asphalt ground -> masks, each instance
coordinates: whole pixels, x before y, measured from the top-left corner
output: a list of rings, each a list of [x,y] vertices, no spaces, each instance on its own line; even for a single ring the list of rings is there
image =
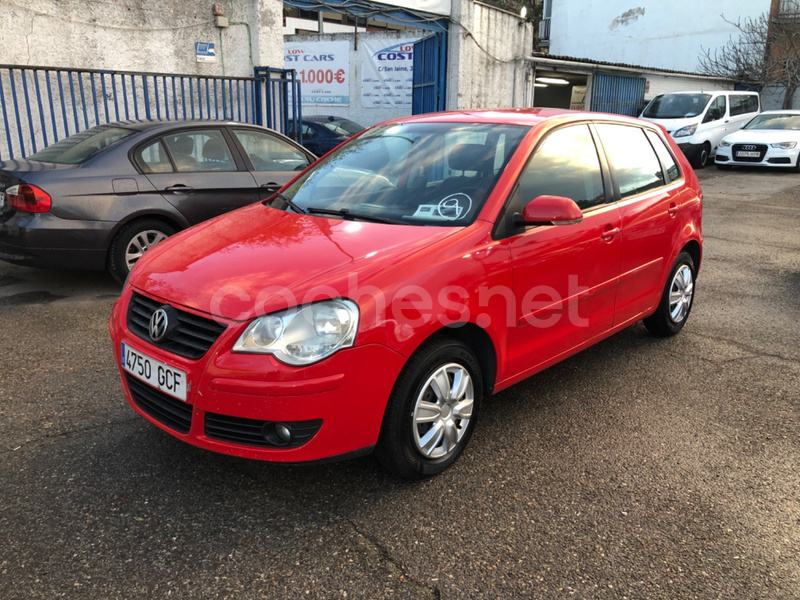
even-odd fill
[[[221,456],[185,445],[139,418],[123,401],[106,322],[119,286],[103,274],[55,273],[0,264],[0,598],[360,598],[464,598],[797,599],[800,590],[800,174],[706,169],[700,173],[705,196],[705,251],[692,316],[679,337],[656,340],[639,324],[487,401],[471,445],[456,465],[437,478],[415,483],[395,480],[371,457],[324,466],[288,467]]]

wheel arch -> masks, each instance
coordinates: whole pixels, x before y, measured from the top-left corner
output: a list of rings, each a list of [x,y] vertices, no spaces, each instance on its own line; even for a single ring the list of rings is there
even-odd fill
[[[121,231],[131,225],[139,221],[148,220],[157,220],[174,229],[176,232],[185,229],[188,225],[171,216],[160,213],[148,212],[133,215],[126,219],[117,223],[111,231],[106,244],[106,250],[107,256],[111,249],[114,240]]]
[[[418,347],[433,339],[445,337],[458,340],[466,345],[474,352],[479,364],[483,381],[484,394],[487,398],[493,394],[497,373],[497,355],[494,343],[491,337],[484,329],[472,322],[460,322],[442,327],[426,338]]]
[[[682,247],[681,252],[687,252],[691,257],[695,265],[695,271],[699,272],[702,256],[702,252],[701,247],[698,241],[694,240],[690,240]]]

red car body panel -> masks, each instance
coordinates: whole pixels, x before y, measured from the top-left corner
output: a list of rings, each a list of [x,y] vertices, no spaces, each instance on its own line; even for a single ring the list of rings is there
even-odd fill
[[[591,118],[655,128],[632,119],[540,109],[514,111],[477,111],[411,117],[402,121],[520,123],[530,127],[474,222],[466,227],[424,227],[349,221],[287,212],[257,204],[201,224],[156,246],[139,261],[109,320],[118,365],[121,343],[129,344],[153,358],[186,372],[191,385],[188,401],[194,412],[190,432],[182,435],[150,416],[133,401],[122,370],[126,399],[137,412],[169,433],[200,447],[244,457],[286,462],[320,460],[370,449],[377,441],[388,397],[409,356],[449,323],[467,324],[485,333],[497,370],[488,374],[490,390],[499,391],[610,335],[655,311],[674,259],[683,248],[694,245],[700,263],[702,195],[695,174],[669,136],[662,133],[684,176],[670,185],[587,212],[579,225],[532,228],[518,235],[495,240],[494,227],[519,174],[539,140],[554,127]],[[287,366],[270,355],[230,352],[252,318],[320,299],[348,298],[358,303],[360,322],[354,345],[304,368]],[[133,291],[188,312],[224,322],[228,327],[201,360],[185,359],[131,333],[125,318]],[[322,420],[322,426],[310,441],[297,448],[261,448],[210,439],[202,429],[206,412],[264,421]]]

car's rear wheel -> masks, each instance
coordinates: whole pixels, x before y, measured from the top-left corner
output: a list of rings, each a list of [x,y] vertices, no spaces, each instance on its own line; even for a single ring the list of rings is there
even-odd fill
[[[175,233],[175,229],[166,223],[156,219],[142,219],[129,224],[119,231],[112,243],[109,254],[108,269],[112,276],[122,284],[135,264],[148,249]]]
[[[654,314],[644,319],[643,322],[647,329],[653,334],[661,337],[665,337],[677,334],[683,327],[689,316],[693,303],[695,288],[696,267],[692,258],[687,252],[681,252],[677,258],[667,280],[658,308]]]
[[[483,394],[482,374],[474,353],[460,341],[448,338],[439,338],[425,344],[412,356],[396,382],[388,403],[376,451],[377,458],[393,473],[404,478],[422,478],[438,474],[454,463],[463,451],[473,432]]]

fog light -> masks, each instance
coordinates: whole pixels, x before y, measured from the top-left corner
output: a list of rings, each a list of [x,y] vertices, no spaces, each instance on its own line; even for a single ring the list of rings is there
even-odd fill
[[[275,424],[274,430],[277,436],[282,442],[287,443],[291,441],[292,437],[292,433],[289,427],[282,423]]]

